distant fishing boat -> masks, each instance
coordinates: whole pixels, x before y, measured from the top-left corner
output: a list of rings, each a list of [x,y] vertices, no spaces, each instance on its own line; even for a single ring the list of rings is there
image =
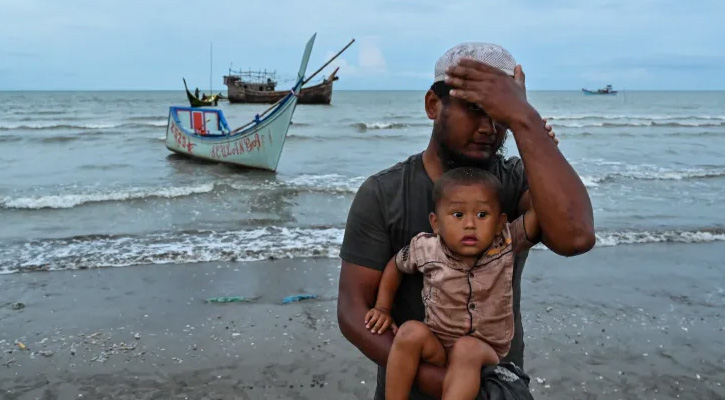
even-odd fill
[[[267,170],[275,171],[277,167],[303,82],[305,73],[316,35],[315,33],[308,41],[305,48],[295,84],[279,102],[247,124],[232,131],[220,109],[170,106],[165,143],[169,150],[192,157]]]
[[[592,90],[590,90],[582,88],[582,91],[587,95],[615,95],[619,92],[615,90],[614,91],[612,85],[606,85],[606,87],[602,89]]]
[[[274,90],[277,84],[275,72],[257,71],[232,71],[230,68],[229,75],[224,76],[224,82],[228,89],[227,97],[230,103],[273,103],[284,97],[287,92]],[[340,78],[336,75],[339,68],[336,68],[328,78],[325,78],[320,84],[302,88],[298,101],[299,104],[323,104],[327,105],[331,103],[333,88],[333,82]]]
[[[229,75],[224,76],[224,82],[228,89],[227,97],[230,103],[273,103],[286,96],[286,91],[276,91],[276,72],[259,71],[253,72],[232,71],[230,67]],[[338,80],[337,74],[339,67],[319,84],[302,88],[298,100],[298,104],[330,104],[331,100],[334,81]],[[303,86],[355,42],[353,38],[347,45],[303,82]]]
[[[189,102],[191,107],[217,106],[218,101],[221,97],[218,93],[210,96],[206,96],[200,99],[188,89],[187,84],[184,77],[183,80],[187,96]]]

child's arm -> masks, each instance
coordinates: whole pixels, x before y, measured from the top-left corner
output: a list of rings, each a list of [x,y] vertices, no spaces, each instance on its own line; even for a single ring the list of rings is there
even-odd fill
[[[373,333],[382,334],[391,326],[394,334],[397,328],[390,314],[395,295],[402,279],[402,273],[398,268],[394,258],[389,261],[384,270],[382,275],[377,294],[377,299],[374,308],[368,311],[365,318],[366,327]]]

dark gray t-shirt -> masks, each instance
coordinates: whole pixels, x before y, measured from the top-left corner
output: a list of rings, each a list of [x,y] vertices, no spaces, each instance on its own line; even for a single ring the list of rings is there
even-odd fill
[[[347,262],[382,271],[389,260],[419,232],[431,232],[428,215],[435,209],[432,199],[433,183],[425,172],[421,153],[412,156],[406,160],[368,178],[359,189],[349,211],[340,257]],[[522,161],[516,157],[505,159],[497,156],[489,170],[501,181],[503,189],[503,209],[510,223],[519,216],[518,208],[519,200],[528,187]],[[425,316],[421,293],[423,283],[421,274],[404,276],[395,298],[392,314],[397,324],[413,319],[422,321]],[[515,333],[510,352],[503,361],[512,361],[523,368],[523,329],[520,316],[520,277],[529,252],[518,253],[515,259],[513,283],[514,299]],[[379,367],[376,399],[383,399],[385,371]],[[429,399],[414,389],[409,399]]]

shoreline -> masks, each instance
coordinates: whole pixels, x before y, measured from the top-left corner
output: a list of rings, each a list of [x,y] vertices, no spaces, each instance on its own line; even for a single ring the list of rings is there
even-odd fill
[[[275,261],[178,264],[8,274],[0,276],[0,390],[3,399],[88,398],[94,399],[219,398],[371,399],[375,385],[375,366],[340,335],[335,318],[339,259],[288,259]],[[532,251],[522,277],[522,314],[526,338],[526,371],[531,377],[531,388],[536,399],[696,399],[725,398],[725,343],[720,339],[725,331],[725,283],[717,254],[725,254],[725,242],[699,244],[670,243],[596,248],[583,256],[563,259],[548,251]],[[241,296],[256,299],[248,303],[210,304],[203,300],[221,296]],[[296,294],[316,294],[318,299],[281,305],[282,298]],[[22,351],[14,342],[20,341],[28,348]],[[14,309],[13,303],[23,303],[24,308]]]

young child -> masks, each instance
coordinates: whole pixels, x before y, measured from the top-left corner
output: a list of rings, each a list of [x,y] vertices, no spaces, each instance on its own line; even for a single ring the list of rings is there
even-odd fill
[[[366,327],[378,335],[392,327],[395,338],[388,358],[385,396],[387,400],[407,400],[421,360],[447,369],[443,389],[443,399],[474,399],[479,392],[481,369],[484,365],[495,364],[508,353],[514,334],[512,279],[514,254],[530,248],[538,238],[540,230],[534,211],[530,211],[510,224],[501,209],[501,184],[491,173],[475,168],[459,168],[445,173],[435,184],[433,192],[435,210],[429,217],[434,234],[420,233],[387,264],[382,276],[375,306],[365,317]],[[390,315],[390,310],[403,273],[413,274],[418,271],[424,275],[423,300],[425,307],[425,322],[410,320],[396,328]]]

